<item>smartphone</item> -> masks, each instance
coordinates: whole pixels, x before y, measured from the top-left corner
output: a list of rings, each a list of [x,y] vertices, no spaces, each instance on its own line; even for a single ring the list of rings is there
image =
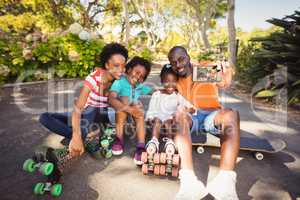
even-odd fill
[[[205,66],[194,66],[193,69],[193,81],[200,82],[220,82],[222,79],[222,67],[217,65],[207,65]]]

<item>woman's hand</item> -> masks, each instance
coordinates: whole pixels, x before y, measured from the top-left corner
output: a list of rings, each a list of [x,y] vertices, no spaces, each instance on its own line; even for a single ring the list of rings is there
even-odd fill
[[[69,152],[71,157],[73,157],[81,155],[84,153],[84,147],[83,142],[80,136],[77,135],[79,134],[74,134],[73,132],[73,136],[70,142],[69,147]]]

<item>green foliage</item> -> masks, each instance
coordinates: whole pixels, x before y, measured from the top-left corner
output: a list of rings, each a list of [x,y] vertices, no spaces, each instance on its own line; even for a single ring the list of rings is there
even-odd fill
[[[300,12],[295,11],[295,13],[282,19],[272,19],[267,21],[280,28],[268,35],[263,37],[255,37],[250,40],[253,41],[247,44],[248,45],[241,44],[241,50],[238,58],[237,75],[240,81],[247,84],[253,85],[261,78],[267,77],[268,81],[267,85],[263,85],[257,91],[256,97],[264,97],[269,98],[277,95],[276,91],[281,88],[286,88],[288,92],[288,104],[298,103],[300,98],[300,86],[299,82],[300,78],[300,22]],[[284,83],[278,81],[278,71],[284,72],[286,80]]]
[[[55,76],[62,77],[85,77],[92,71],[94,67],[99,65],[100,62],[99,57],[104,44],[101,40],[81,41],[77,35],[69,34],[68,35],[49,38],[47,41],[41,42],[34,46],[34,44],[27,49],[22,47],[24,44],[13,41],[9,42],[4,39],[0,39],[1,52],[0,63],[0,73],[0,81],[14,80],[24,72],[31,73],[24,81],[37,80],[42,80],[47,79],[46,73],[52,70]],[[9,71],[7,74],[7,70],[4,66],[8,66]],[[26,56],[25,53],[27,53],[31,56]]]

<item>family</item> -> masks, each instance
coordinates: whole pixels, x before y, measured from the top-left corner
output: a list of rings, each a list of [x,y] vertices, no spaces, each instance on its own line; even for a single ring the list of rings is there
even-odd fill
[[[94,124],[116,123],[116,138],[112,147],[113,155],[122,155],[124,147],[124,128],[128,115],[134,119],[136,126],[137,140],[134,161],[136,165],[142,165],[141,155],[150,144],[158,150],[160,131],[162,127],[166,127],[166,132],[169,139],[165,145],[175,145],[181,158],[181,168],[179,172],[180,187],[174,199],[197,200],[203,198],[209,193],[217,200],[234,200],[238,199],[236,191],[236,174],[234,169],[239,150],[240,141],[239,112],[222,107],[218,99],[218,88],[227,88],[231,82],[233,71],[231,66],[225,66],[222,76],[222,81],[217,83],[194,82],[192,78],[192,71],[193,67],[187,50],[181,46],[175,46],[168,53],[169,64],[164,65],[160,74],[160,79],[163,89],[156,90],[144,84],[151,70],[151,63],[145,59],[137,56],[128,61],[128,50],[119,43],[110,43],[105,46],[100,55],[101,65],[85,78],[84,84],[76,101],[72,113],[43,113],[40,117],[40,123],[51,131],[64,137],[70,139],[69,150],[71,156],[80,156],[84,151],[84,143],[100,133],[100,129]],[[220,138],[221,150],[220,169],[216,177],[205,186],[195,175],[193,166],[191,134],[201,133],[214,134]],[[142,95],[152,95],[146,115],[142,104],[139,99]],[[145,120],[152,125],[152,138],[146,143]],[[176,133],[172,133],[172,127],[176,123]]]

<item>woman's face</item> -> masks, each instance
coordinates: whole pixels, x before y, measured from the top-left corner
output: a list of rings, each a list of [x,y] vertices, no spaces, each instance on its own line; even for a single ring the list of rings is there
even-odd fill
[[[172,94],[176,89],[176,78],[174,74],[166,74],[168,75],[164,76],[164,78],[162,82],[163,85],[165,89],[168,94]]]
[[[120,54],[113,54],[107,62],[106,61],[105,67],[107,70],[111,75],[114,79],[120,79],[121,75],[125,72],[125,65],[126,61],[125,57]]]
[[[134,85],[138,83],[143,83],[146,75],[146,70],[144,66],[138,64],[138,65],[133,66],[133,68],[129,69],[128,72],[128,80],[132,86],[133,85]]]

